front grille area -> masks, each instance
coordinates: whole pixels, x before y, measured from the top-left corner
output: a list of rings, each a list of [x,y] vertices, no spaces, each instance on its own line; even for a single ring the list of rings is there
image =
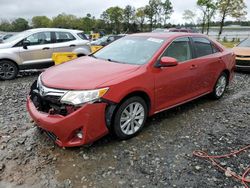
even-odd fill
[[[236,55],[236,57],[243,58],[250,58],[250,56],[238,55]]]
[[[250,66],[250,60],[236,60],[236,65],[245,66]]]
[[[42,96],[41,93],[41,85],[39,88],[37,85],[37,81],[33,83],[32,88],[31,86],[30,98],[37,109],[39,111],[44,112],[50,114],[57,114],[65,116],[77,110],[77,108],[71,105],[62,104],[60,101],[61,97],[61,95],[54,95],[54,93],[51,95],[46,95]],[[46,88],[47,90],[50,88]],[[53,88],[52,90],[54,90]]]

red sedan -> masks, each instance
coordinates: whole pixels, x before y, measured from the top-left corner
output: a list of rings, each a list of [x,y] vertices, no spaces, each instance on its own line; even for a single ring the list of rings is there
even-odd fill
[[[111,132],[120,139],[127,139],[133,137],[141,131],[148,117],[162,111],[182,104],[207,94],[211,94],[216,100],[222,97],[227,86],[232,78],[235,65],[235,55],[216,42],[200,34],[184,33],[144,33],[130,35],[118,40],[99,51],[89,56],[80,58],[61,65],[50,68],[40,75],[38,79],[32,86],[27,103],[27,108],[31,116],[38,126],[46,132],[59,146],[72,147],[91,143]]]

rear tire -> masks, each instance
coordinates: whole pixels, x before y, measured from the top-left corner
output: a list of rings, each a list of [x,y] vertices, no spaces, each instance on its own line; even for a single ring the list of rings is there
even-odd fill
[[[223,96],[227,86],[227,82],[228,78],[227,74],[224,71],[219,77],[217,80],[212,93],[211,94],[214,99],[219,99]]]
[[[0,61],[0,79],[3,80],[11,80],[15,78],[16,78],[16,77],[18,73],[18,68],[16,64],[14,62],[6,60],[2,60],[4,61]]]
[[[135,136],[136,135],[141,131],[145,123],[147,118],[148,112],[147,104],[146,103],[141,97],[136,96],[130,98],[126,100],[119,106],[114,118],[113,127],[113,131],[115,135],[116,136],[120,139],[123,140],[128,139]]]

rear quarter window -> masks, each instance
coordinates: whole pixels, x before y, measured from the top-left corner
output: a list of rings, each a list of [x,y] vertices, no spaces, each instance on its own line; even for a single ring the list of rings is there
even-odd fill
[[[75,38],[71,33],[67,32],[57,32],[55,33],[56,37],[56,42],[58,43],[71,41],[76,39]]]
[[[85,40],[89,40],[88,39],[84,33],[79,33],[77,34],[81,39]]]

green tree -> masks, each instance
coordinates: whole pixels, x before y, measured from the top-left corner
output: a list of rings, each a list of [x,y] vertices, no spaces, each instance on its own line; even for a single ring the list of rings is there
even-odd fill
[[[244,0],[218,0],[218,9],[221,19],[220,24],[219,37],[222,33],[225,22],[225,19],[229,16],[238,20],[242,18],[247,14],[246,9],[247,7]]]
[[[124,29],[125,31],[130,30],[131,30],[130,24],[135,20],[135,8],[130,5],[128,5],[124,8],[123,12],[124,24],[125,28]]]
[[[51,21],[48,17],[44,16],[36,16],[32,18],[32,26],[35,28],[47,28],[51,26]]]
[[[0,31],[8,32],[13,31],[13,27],[11,23],[7,20],[1,20],[0,27]]]
[[[163,15],[163,20],[164,22],[163,23],[165,27],[166,23],[166,22],[170,17],[173,12],[173,8],[172,4],[170,0],[165,0],[165,2],[161,3]]]
[[[204,33],[206,25],[207,22],[207,35],[209,32],[210,24],[212,16],[213,16],[217,6],[216,7],[216,3],[212,0],[198,0],[197,3],[198,7],[199,7],[203,14],[202,29],[202,33]]]
[[[146,17],[145,11],[145,7],[141,7],[137,9],[136,12],[136,19],[140,26],[140,30],[143,31],[144,27],[144,25]]]
[[[19,32],[29,29],[29,26],[28,21],[23,18],[18,18],[12,22],[13,29],[14,30],[12,31]]]
[[[159,15],[159,13],[161,2],[160,0],[149,0],[149,5],[146,5],[145,10],[145,15],[146,13],[148,20],[149,18],[150,29],[152,30],[156,23],[158,19],[157,18]]]
[[[193,11],[186,9],[188,10],[184,10],[183,15],[183,17],[182,18],[188,22],[192,24],[194,24],[194,19],[196,15]]]
[[[52,19],[52,26],[55,27],[59,28],[76,29],[80,29],[80,18],[79,20],[76,16],[72,15],[68,14],[70,15],[68,15],[64,13],[60,14]]]
[[[105,22],[109,24],[111,28],[113,28],[115,33],[120,33],[121,29],[121,24],[123,20],[123,9],[117,6],[115,7],[111,7],[107,9],[107,10],[102,13],[101,17]]]
[[[89,32],[93,30],[95,26],[95,19],[90,17],[92,16],[89,14],[86,15],[86,16],[80,19],[81,21],[80,20],[80,25],[81,29],[88,33]]]

